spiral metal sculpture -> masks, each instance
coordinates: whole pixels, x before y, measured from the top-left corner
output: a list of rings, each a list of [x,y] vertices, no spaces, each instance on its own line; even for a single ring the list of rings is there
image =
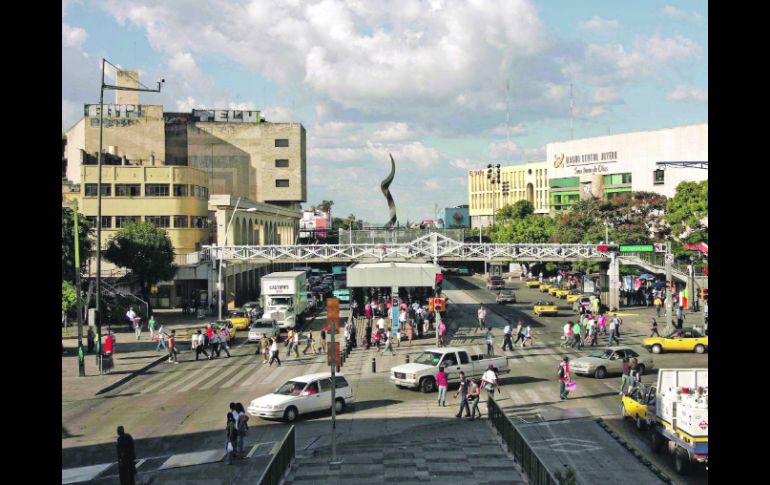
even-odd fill
[[[389,209],[390,217],[389,221],[386,223],[386,227],[391,227],[395,225],[397,220],[395,203],[393,199],[389,190],[390,185],[393,180],[395,173],[395,163],[391,153],[390,155],[389,153],[391,162],[391,171],[389,175],[381,183],[381,189],[387,201]]]

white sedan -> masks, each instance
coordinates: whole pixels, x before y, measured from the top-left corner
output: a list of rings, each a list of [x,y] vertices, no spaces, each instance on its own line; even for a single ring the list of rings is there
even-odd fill
[[[294,422],[298,415],[318,411],[331,410],[331,373],[327,372],[307,375],[291,379],[270,394],[254,399],[250,404],[247,410],[249,415],[267,419],[283,419],[288,422]],[[335,397],[335,411],[340,414],[346,406],[354,402],[352,388],[344,376],[338,373],[335,377],[336,384]]]

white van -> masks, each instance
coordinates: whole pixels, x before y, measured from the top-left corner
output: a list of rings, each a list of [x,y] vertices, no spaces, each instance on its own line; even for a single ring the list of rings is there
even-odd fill
[[[249,415],[266,419],[282,419],[288,422],[294,422],[298,415],[313,412],[327,410],[331,411],[331,372],[306,375],[291,379],[271,393],[253,400],[247,409]],[[343,374],[335,374],[336,385],[335,408],[337,413],[343,412],[346,406],[354,402],[352,388]]]

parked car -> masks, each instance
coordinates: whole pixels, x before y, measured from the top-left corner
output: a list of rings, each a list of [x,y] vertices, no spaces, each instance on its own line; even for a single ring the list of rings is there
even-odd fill
[[[698,330],[691,328],[684,328],[675,330],[664,337],[651,337],[643,339],[642,344],[648,351],[658,354],[664,351],[682,351],[695,352],[701,354],[708,350],[708,336],[704,335]]]
[[[487,290],[500,290],[505,289],[505,282],[502,277],[495,275],[487,278]]]
[[[451,383],[459,381],[459,372],[463,371],[467,377],[480,377],[487,370],[489,365],[493,366],[498,374],[505,374],[510,372],[506,356],[492,357],[487,358],[485,355],[471,354],[464,348],[450,347],[446,348],[431,348],[427,349],[417,356],[412,363],[404,364],[391,368],[390,375],[390,381],[397,387],[417,388],[427,393],[436,391],[436,375],[440,367],[444,366],[448,381]]]
[[[496,299],[496,303],[500,304],[511,303],[516,303],[516,297],[514,291],[509,289],[507,289],[499,292]]]
[[[543,283],[539,285],[539,287],[540,291],[545,293],[554,285],[547,283]]]
[[[248,338],[248,342],[258,342],[264,338],[269,338],[275,335],[277,327],[277,323],[276,320],[269,318],[260,318],[249,326]]]
[[[541,283],[538,279],[534,278],[530,278],[525,283],[528,288],[539,288]]]
[[[299,415],[317,411],[331,410],[331,395],[332,385],[331,374],[327,372],[306,375],[291,379],[278,388],[274,392],[251,401],[247,409],[249,415],[266,419],[271,419],[281,418],[288,422],[294,422]],[[352,388],[343,374],[336,374],[335,379],[335,413],[342,413],[346,407],[354,402],[354,398]]]
[[[566,297],[568,303],[573,303],[583,296],[585,295],[582,292],[574,290],[570,290]]]
[[[640,375],[643,375],[646,370],[652,370],[654,367],[654,362],[652,358],[647,356],[641,356],[631,348],[622,346],[615,346],[602,349],[595,350],[589,355],[575,359],[570,364],[570,370],[577,375],[584,375],[602,379],[610,374],[622,374],[623,366],[623,359],[626,355],[629,359],[635,357],[638,362]]]
[[[461,267],[457,269],[457,274],[463,276],[467,276],[471,275],[471,272],[469,268],[465,267]]]

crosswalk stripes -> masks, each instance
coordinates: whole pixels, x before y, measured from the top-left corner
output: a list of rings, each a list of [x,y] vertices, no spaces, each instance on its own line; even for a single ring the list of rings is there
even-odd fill
[[[255,365],[250,363],[251,364],[244,365],[242,370],[237,373],[233,376],[226,382],[219,387],[223,388],[228,388],[245,378],[247,374],[251,377],[256,376],[262,371],[260,364]]]
[[[207,380],[206,384],[199,389],[201,390],[205,390],[210,388],[214,386],[214,385],[235,372],[241,370],[242,367],[250,368],[256,371],[256,367],[251,361],[246,364],[238,365],[232,365],[225,369],[221,370],[218,374]]]
[[[217,373],[222,371],[221,366],[213,366],[212,368],[193,374],[194,378],[190,379],[187,383],[180,387],[176,386],[175,392],[186,392],[190,390],[194,387],[202,383],[205,383]]]
[[[532,403],[539,403],[543,402],[538,394],[532,389],[525,389],[524,391],[525,393],[530,399]]]

